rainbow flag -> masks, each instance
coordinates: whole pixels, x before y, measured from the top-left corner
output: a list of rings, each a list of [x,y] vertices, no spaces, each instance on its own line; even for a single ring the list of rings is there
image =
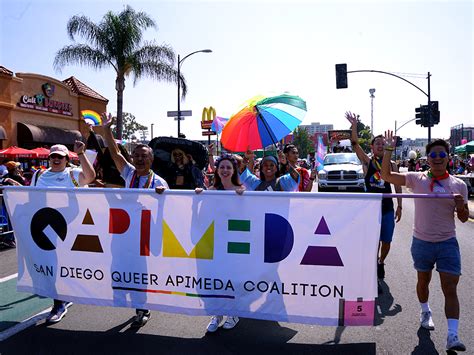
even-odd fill
[[[219,134],[220,133],[221,133],[225,125],[229,119],[230,118],[225,118],[217,116],[216,116],[213,121],[211,126],[211,130]]]
[[[81,114],[86,123],[91,126],[97,126],[102,124],[102,120],[99,114],[96,112],[92,110],[83,110],[82,109]]]
[[[315,161],[317,169],[318,172],[324,168],[324,163],[323,165],[325,154],[326,156],[326,149],[327,149],[323,142],[322,135],[318,136],[317,153],[316,161]]]

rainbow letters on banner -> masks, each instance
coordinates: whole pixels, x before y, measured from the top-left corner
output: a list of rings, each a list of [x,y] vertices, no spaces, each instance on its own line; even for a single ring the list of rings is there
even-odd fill
[[[53,189],[19,187],[5,189],[6,201],[17,239],[19,269],[18,290],[80,303],[151,309],[195,315],[214,314],[230,314],[252,318],[326,325],[365,325],[373,323],[373,302],[377,294],[375,263],[379,228],[381,198],[376,194],[315,194],[246,192],[241,196],[229,191],[205,191],[198,195],[193,192],[169,190],[160,195],[148,190],[126,189]]]

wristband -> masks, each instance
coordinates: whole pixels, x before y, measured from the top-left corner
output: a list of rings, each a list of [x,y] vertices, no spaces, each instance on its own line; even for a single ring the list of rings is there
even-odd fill
[[[311,178],[310,176],[309,180],[314,181],[315,179],[316,178]]]
[[[383,149],[386,151],[394,151],[394,148],[392,147],[388,147]]]
[[[81,153],[77,153],[78,156],[83,155],[85,154],[82,152]]]

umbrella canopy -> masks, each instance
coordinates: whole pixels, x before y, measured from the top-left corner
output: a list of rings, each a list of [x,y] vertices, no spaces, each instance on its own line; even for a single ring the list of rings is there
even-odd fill
[[[200,143],[182,138],[166,137],[156,137],[150,141],[148,145],[153,149],[155,158],[154,165],[158,164],[169,163],[171,159],[171,151],[175,149],[181,149],[186,153],[191,155],[196,163],[196,166],[201,170],[205,168],[208,163],[208,152],[206,147]]]
[[[4,150],[0,151],[0,157],[5,158],[15,159],[22,158],[36,158],[39,156],[36,152],[29,150],[21,148],[14,146],[12,146]]]
[[[221,143],[227,150],[234,151],[246,151],[248,148],[252,150],[265,147],[274,144],[283,138],[295,129],[302,121],[306,113],[306,104],[304,100],[297,96],[286,94],[270,97],[256,97],[250,100],[246,106],[236,114],[232,116],[225,126],[222,132]]]
[[[37,153],[38,155],[37,157],[41,159],[47,159],[49,155],[49,150],[48,148],[38,147],[40,148],[35,148],[30,151],[32,151]]]
[[[48,159],[49,157],[50,150],[48,148],[38,147],[40,148],[35,148],[30,151],[37,153],[37,158],[44,159]],[[69,151],[69,158],[73,160],[77,160],[78,159],[78,155],[75,152]]]
[[[463,145],[455,147],[455,153],[468,153],[466,154],[474,153],[474,140]]]

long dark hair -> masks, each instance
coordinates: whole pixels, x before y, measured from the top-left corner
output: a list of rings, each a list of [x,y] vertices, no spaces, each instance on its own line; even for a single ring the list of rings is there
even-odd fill
[[[242,185],[238,171],[237,162],[235,158],[232,155],[228,154],[224,154],[219,157],[216,161],[215,166],[214,177],[214,181],[213,186],[216,188],[223,186],[222,183],[221,179],[218,173],[218,170],[220,165],[222,161],[226,160],[230,161],[233,167],[233,173],[231,178],[231,182],[236,186],[242,186]]]

